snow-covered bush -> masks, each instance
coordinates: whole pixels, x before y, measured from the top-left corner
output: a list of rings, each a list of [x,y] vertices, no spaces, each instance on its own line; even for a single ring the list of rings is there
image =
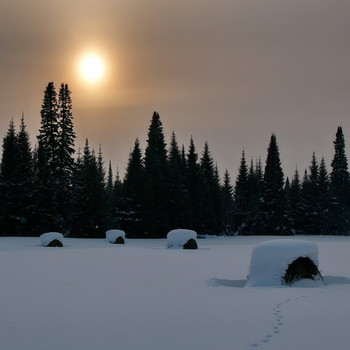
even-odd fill
[[[106,238],[107,242],[114,244],[124,244],[125,242],[125,232],[122,230],[113,229],[111,230],[106,231]]]
[[[177,229],[170,231],[167,235],[167,247],[169,248],[192,249],[196,249],[198,248],[197,243],[197,234],[195,231],[186,229]],[[192,242],[188,242],[190,241],[194,241],[194,243]]]
[[[61,233],[53,232],[49,232],[41,235],[40,238],[41,246],[48,247],[63,247],[63,236]]]
[[[302,240],[282,239],[277,239],[259,244],[252,250],[250,269],[247,286],[276,286],[289,285],[301,279],[308,279],[318,281],[317,284],[322,284],[322,279],[317,267],[318,265],[318,248],[316,244]]]

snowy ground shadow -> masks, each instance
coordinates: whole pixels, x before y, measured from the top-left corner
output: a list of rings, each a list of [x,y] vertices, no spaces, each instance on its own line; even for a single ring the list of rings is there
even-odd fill
[[[327,285],[340,284],[344,285],[345,284],[350,284],[350,278],[345,277],[341,276],[323,276],[323,282],[325,286]]]
[[[246,280],[231,280],[215,278],[211,278],[213,279],[208,280],[208,284],[211,286],[215,287],[220,286],[230,287],[237,288],[242,288],[245,286],[246,282]]]
[[[212,278],[207,281],[208,285],[215,287],[221,286],[235,288],[241,288],[245,287],[247,281],[245,280],[230,280],[226,279]],[[323,282],[324,286],[333,285],[344,285],[349,284],[350,286],[350,278],[341,276],[323,276]]]

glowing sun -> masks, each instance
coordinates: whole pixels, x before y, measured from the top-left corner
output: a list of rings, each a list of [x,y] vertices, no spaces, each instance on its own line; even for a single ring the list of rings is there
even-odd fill
[[[105,64],[102,58],[99,56],[95,54],[89,54],[85,56],[84,56],[79,64],[80,72],[83,78],[87,81],[92,83],[93,82],[98,82],[103,76],[105,72]]]

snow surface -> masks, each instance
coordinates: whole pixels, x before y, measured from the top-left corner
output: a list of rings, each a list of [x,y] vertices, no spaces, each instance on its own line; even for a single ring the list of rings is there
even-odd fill
[[[279,286],[283,285],[282,278],[284,276],[289,264],[290,264],[299,257],[307,257],[314,262],[315,265],[318,266],[318,248],[315,243],[302,240],[292,239],[277,239],[265,242],[258,245],[253,249],[251,259],[249,277],[246,286]],[[322,281],[318,280],[313,281],[303,281],[311,285],[322,285]]]
[[[114,243],[118,237],[122,237],[125,241],[125,232],[122,230],[113,229],[111,230],[106,231],[106,238],[107,242],[112,243]]]
[[[177,229],[170,231],[167,235],[167,247],[170,248],[182,248],[186,244],[188,240],[193,239],[197,242],[197,234],[195,231],[187,229]]]
[[[40,236],[40,241],[42,246],[47,247],[52,241],[56,240],[60,241],[64,246],[64,241],[63,236],[61,233],[55,232],[47,232],[49,233],[45,233]]]
[[[350,237],[307,236],[307,240],[319,245],[320,269],[324,277],[325,286],[316,288],[294,287],[266,287],[244,288],[250,264],[251,253],[255,246],[274,237],[220,237],[200,240],[201,249],[191,251],[166,249],[166,239],[130,240],[124,249],[116,249],[103,239],[65,239],[65,247],[58,249],[41,249],[38,238],[0,237],[0,348],[4,350],[60,350],[64,349],[85,350],[214,350],[349,350],[350,298]]]

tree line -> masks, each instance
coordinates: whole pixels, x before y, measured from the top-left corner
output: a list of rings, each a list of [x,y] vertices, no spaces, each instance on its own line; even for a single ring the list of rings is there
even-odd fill
[[[168,231],[175,228],[186,228],[195,230],[200,234],[280,235],[303,234],[348,234],[350,224],[350,183],[343,130],[338,126],[334,143],[334,154],[329,175],[324,159],[318,161],[314,152],[308,169],[301,176],[297,168],[292,179],[284,178],[276,136],[272,134],[269,142],[265,164],[260,160],[247,162],[243,150],[237,177],[233,185],[227,169],[221,179],[207,142],[199,154],[192,137],[187,149],[179,145],[174,131],[167,146],[159,114],[154,111],[148,130],[146,146],[144,152],[137,138],[130,153],[124,178],[113,175],[110,161],[106,171],[101,149],[96,153],[90,146],[87,139],[83,149],[75,153],[75,135],[73,121],[71,93],[67,84],[61,84],[58,92],[51,81],[45,89],[40,115],[41,121],[36,147],[32,149],[23,115],[17,132],[13,119],[3,139],[0,172],[0,235],[36,236],[48,231],[57,231],[72,237],[103,237],[106,229],[117,228],[125,230],[128,237],[165,237]]]

